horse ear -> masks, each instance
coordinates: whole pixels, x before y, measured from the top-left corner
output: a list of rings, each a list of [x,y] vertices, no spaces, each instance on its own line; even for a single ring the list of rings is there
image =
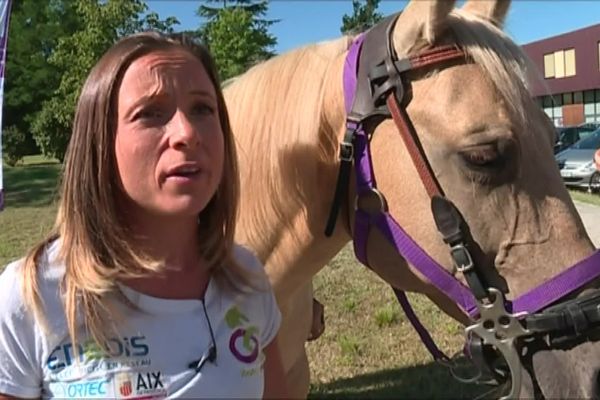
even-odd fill
[[[502,27],[509,9],[511,1],[509,0],[494,0],[492,1],[488,0],[484,1],[480,0],[468,0],[462,8],[465,11],[488,20],[500,28]]]
[[[404,9],[398,19],[395,26],[393,36],[395,50],[398,55],[408,54],[415,46],[424,41],[428,44],[433,44],[442,34],[446,27],[446,20],[448,15],[454,7],[455,0],[412,0]]]

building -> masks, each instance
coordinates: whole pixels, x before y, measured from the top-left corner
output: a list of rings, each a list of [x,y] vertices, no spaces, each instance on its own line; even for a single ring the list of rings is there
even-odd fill
[[[522,46],[527,55],[536,64],[541,76],[537,79],[532,79],[532,91],[541,106],[554,122],[556,126],[576,125],[586,122],[600,122],[600,23],[588,27],[530,43]]]

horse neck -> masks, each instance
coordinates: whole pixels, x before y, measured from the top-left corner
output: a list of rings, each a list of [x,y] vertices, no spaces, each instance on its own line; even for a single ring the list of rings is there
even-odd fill
[[[239,219],[238,240],[252,248],[264,263],[278,298],[287,297],[296,289],[311,281],[313,276],[333,258],[349,240],[347,209],[341,209],[336,230],[330,238],[323,235],[337,178],[339,162],[337,158],[339,141],[343,131],[345,116],[343,103],[342,72],[344,53],[332,62],[322,79],[323,93],[320,115],[303,116],[301,112],[293,118],[318,118],[320,122],[318,130],[303,139],[301,143],[295,143],[277,154],[281,164],[277,173],[279,182],[294,183],[280,188],[267,185],[259,189],[251,172],[252,166],[241,165],[242,175],[241,210]],[[257,190],[267,190],[258,202]],[[249,137],[241,138],[241,145],[245,146]],[[286,132],[276,132],[272,134],[286,134]]]

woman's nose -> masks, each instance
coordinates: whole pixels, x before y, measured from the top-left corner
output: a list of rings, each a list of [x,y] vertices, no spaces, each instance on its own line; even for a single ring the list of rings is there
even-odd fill
[[[196,129],[184,112],[178,110],[174,115],[169,125],[171,146],[174,147],[192,147],[199,144],[199,135]]]

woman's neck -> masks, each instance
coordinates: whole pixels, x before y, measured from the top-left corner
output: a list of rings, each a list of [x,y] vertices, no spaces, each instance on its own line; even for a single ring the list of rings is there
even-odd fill
[[[164,262],[164,268],[161,273],[141,278],[126,280],[126,284],[135,290],[155,297],[177,299],[202,298],[210,277],[209,267],[201,255],[199,247],[198,226],[197,218],[180,218],[182,219],[156,217],[133,221],[129,224],[135,246],[140,248],[151,257]]]

